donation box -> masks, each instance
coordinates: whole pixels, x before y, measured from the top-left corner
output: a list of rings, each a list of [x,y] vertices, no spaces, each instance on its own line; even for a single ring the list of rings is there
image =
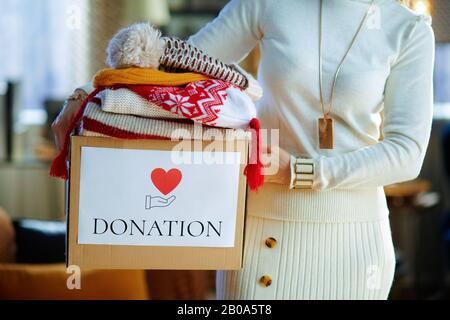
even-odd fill
[[[126,140],[109,138],[77,136],[72,138],[68,210],[67,264],[83,268],[104,269],[212,270],[235,270],[242,268],[243,240],[247,188],[244,172],[248,156],[248,139],[229,141],[204,141]]]

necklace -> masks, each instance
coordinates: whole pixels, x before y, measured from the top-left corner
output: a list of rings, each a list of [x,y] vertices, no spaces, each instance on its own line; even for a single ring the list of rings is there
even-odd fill
[[[318,122],[319,140],[319,145],[320,149],[333,149],[334,142],[333,133],[333,118],[331,118],[330,114],[333,107],[333,102],[336,85],[338,77],[343,65],[360,34],[372,10],[375,0],[372,0],[370,5],[363,19],[360,24],[358,29],[348,49],[340,63],[336,71],[333,82],[329,102],[329,108],[326,112],[323,94],[323,18],[324,0],[321,0],[320,7],[320,34],[319,57],[319,66],[320,88],[320,100],[323,113],[323,117],[319,118]]]

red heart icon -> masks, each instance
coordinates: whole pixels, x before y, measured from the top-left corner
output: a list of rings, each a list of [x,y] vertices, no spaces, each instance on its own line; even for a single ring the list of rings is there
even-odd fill
[[[182,174],[180,170],[176,169],[172,169],[167,172],[163,168],[159,168],[154,170],[151,174],[151,179],[156,188],[163,194],[167,195],[177,188],[180,183],[182,179]]]

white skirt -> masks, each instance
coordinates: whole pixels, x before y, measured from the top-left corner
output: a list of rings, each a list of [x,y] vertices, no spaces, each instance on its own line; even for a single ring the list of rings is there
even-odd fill
[[[272,201],[268,193],[280,191],[279,187],[271,186],[261,193],[249,197],[245,236],[244,257],[244,268],[239,271],[218,271],[217,276],[217,298],[221,300],[228,299],[238,300],[245,299],[304,299],[309,300],[318,299],[322,300],[361,299],[387,299],[393,280],[395,265],[395,258],[387,212],[383,203],[366,203],[366,209],[360,207],[360,216],[354,221],[348,221],[349,215],[339,215],[335,205],[324,212],[318,212],[314,202],[330,204],[330,198],[345,197],[350,210],[354,211],[353,207],[358,200],[352,203],[352,199],[362,195],[342,192],[314,193],[314,201],[304,200],[305,194],[295,193],[293,197],[298,197],[298,204],[289,209],[283,208],[284,212],[268,212],[261,209],[271,207],[263,204]],[[266,240],[270,238],[275,247],[267,247]],[[293,215],[291,208],[298,213],[295,220]],[[374,193],[380,194],[380,189],[373,189]],[[373,199],[380,199],[377,194]],[[314,216],[321,217],[314,220]]]

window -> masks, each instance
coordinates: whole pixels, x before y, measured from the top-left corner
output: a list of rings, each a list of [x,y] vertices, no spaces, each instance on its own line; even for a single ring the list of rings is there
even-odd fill
[[[437,43],[436,54],[435,81],[434,80],[435,90],[435,101],[438,103],[450,103],[450,43],[442,43],[438,44]]]
[[[434,85],[435,107],[435,116],[438,117],[450,118],[450,43],[438,43],[436,47],[436,60],[435,64]]]
[[[21,109],[42,109],[46,99],[59,99],[65,96],[82,80],[73,69],[77,66],[76,62],[78,43],[83,33],[81,20],[82,6],[86,0],[2,0],[0,15],[0,42],[2,47],[0,51],[0,81],[11,81],[19,83],[22,95]]]

